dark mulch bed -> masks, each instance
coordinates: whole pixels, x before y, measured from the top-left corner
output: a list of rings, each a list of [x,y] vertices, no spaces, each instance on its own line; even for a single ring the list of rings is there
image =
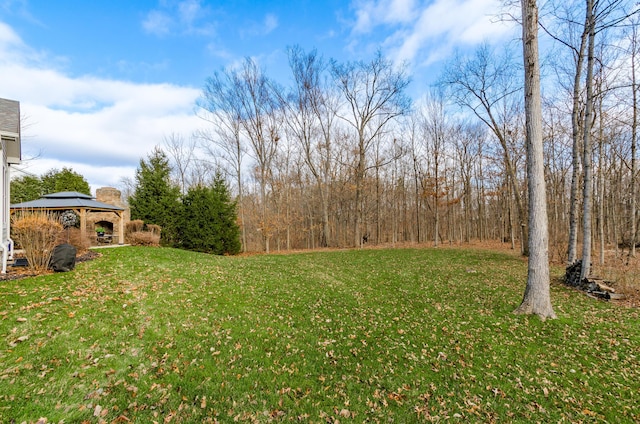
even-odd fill
[[[0,274],[0,281],[4,281],[15,280],[23,278],[35,276],[40,275],[32,271],[27,267],[17,266],[19,267],[9,266],[8,265],[6,274]],[[101,256],[101,254],[92,250],[89,250],[77,256],[76,257],[76,264],[92,260]]]

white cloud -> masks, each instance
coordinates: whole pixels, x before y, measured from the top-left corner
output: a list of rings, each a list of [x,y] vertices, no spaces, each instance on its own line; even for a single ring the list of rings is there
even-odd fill
[[[264,23],[264,34],[268,34],[274,30],[278,27],[278,19],[276,15],[272,14],[268,14],[265,16]]]
[[[183,34],[211,35],[215,34],[215,25],[204,20],[210,15],[210,10],[202,5],[202,0],[184,0],[176,3],[161,2],[160,8],[149,11],[142,23],[142,27],[147,33],[158,36],[167,36],[174,33]]]
[[[12,28],[6,24],[0,21],[0,48],[4,49],[8,46],[12,46],[21,45],[22,41],[20,38]]]
[[[231,52],[222,46],[221,43],[215,42],[211,42],[206,45],[206,50],[211,56],[225,60],[230,60],[235,57],[232,52]]]
[[[159,36],[163,36],[169,34],[171,30],[173,23],[173,19],[166,13],[155,10],[151,10],[147,15],[145,19],[142,24],[144,30],[148,33]]]
[[[0,11],[4,11],[5,15],[17,16],[30,22],[36,25],[43,25],[40,21],[33,16],[29,10],[28,0],[0,0]]]
[[[497,22],[495,17],[502,11],[502,2],[498,0],[425,0],[418,3],[413,0],[356,0],[353,5],[357,18],[353,28],[353,33],[356,38],[361,34],[370,33],[380,26],[391,27],[391,33],[384,39],[383,44],[388,53],[397,62],[409,62],[415,64],[429,64],[449,55],[459,45],[471,46],[487,41],[497,40],[503,37],[513,29],[513,25]]]
[[[202,14],[203,10],[199,0],[187,0],[179,3],[178,6],[180,21],[189,25],[192,25],[198,18]]]
[[[89,164],[81,162],[75,162],[63,161],[47,158],[38,158],[40,159],[24,162],[18,168],[12,167],[12,177],[20,177],[26,175],[32,175],[39,176],[52,169],[62,170],[64,167],[69,168],[83,176],[92,175],[94,179],[92,184],[90,180],[91,189],[94,194],[96,189],[102,187],[114,187],[118,188],[122,186],[122,182],[124,178],[134,179],[135,173],[135,169],[130,167],[120,166],[108,166],[96,168]],[[99,180],[99,184],[94,183]]]
[[[271,13],[267,13],[261,22],[251,22],[244,28],[240,29],[240,33],[242,37],[247,37],[264,36],[269,34],[275,30],[279,25],[279,21],[277,15]]]
[[[357,17],[354,27],[354,32],[359,33],[368,33],[374,30],[376,26],[383,24],[395,24],[408,23],[415,19],[416,11],[416,0],[356,0],[353,6]]]
[[[132,177],[141,158],[145,158],[155,146],[161,144],[164,136],[171,133],[189,135],[201,125],[202,121],[193,114],[195,101],[200,93],[198,89],[167,84],[139,84],[87,76],[76,78],[25,57],[16,57],[16,47],[24,44],[7,25],[0,23],[0,94],[4,97],[20,101],[23,121],[23,157],[40,155],[40,158],[24,164],[28,171],[39,175],[52,168],[70,167],[85,176],[94,189],[104,185],[117,185],[122,177]],[[4,54],[13,50],[14,56]]]
[[[22,59],[22,57],[28,50],[28,49],[15,31],[8,25],[0,21],[0,51],[2,54],[1,60],[15,62]]]

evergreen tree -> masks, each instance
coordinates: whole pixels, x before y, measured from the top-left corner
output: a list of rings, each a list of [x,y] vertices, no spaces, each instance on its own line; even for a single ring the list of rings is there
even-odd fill
[[[134,193],[129,199],[131,211],[131,218],[142,220],[147,224],[155,224],[162,227],[162,243],[171,245],[175,242],[176,230],[176,218],[179,207],[180,188],[172,184],[170,178],[171,170],[167,156],[162,150],[156,147],[147,160],[141,159],[139,167],[136,171]]]
[[[11,180],[10,185],[10,200],[11,204],[26,202],[38,199],[43,193],[43,188],[42,181],[38,176],[25,175]]]
[[[84,194],[91,195],[90,185],[83,176],[75,172],[70,168],[62,167],[64,168],[60,171],[56,169],[52,169],[42,175],[41,179],[42,183],[43,194],[47,194],[59,192],[70,191],[80,192]]]
[[[59,192],[68,191],[74,191],[89,195],[91,195],[90,185],[84,177],[80,174],[75,172],[70,168],[65,167],[61,171],[55,168],[51,169],[41,176],[37,176],[27,175],[12,179],[10,189],[11,193],[10,198],[11,203],[20,203],[38,199],[43,195]]]
[[[215,178],[211,187],[196,186],[189,189],[183,200],[178,228],[178,232],[180,241],[179,246],[186,249],[216,254],[238,254],[241,248],[240,237],[240,231],[237,221],[236,204],[231,200],[229,192],[223,178],[218,174]]]

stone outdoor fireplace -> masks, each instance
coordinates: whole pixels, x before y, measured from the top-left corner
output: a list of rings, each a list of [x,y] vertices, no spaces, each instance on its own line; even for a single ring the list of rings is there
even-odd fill
[[[118,230],[121,218],[117,215],[109,212],[92,212],[87,212],[88,229],[95,231],[99,227],[104,228],[105,234],[109,236],[110,243],[121,244],[125,240],[118,240]],[[103,187],[96,190],[96,201],[120,207],[124,209],[122,216],[124,227],[130,219],[130,214],[128,206],[124,202],[120,191],[115,188],[109,187]]]

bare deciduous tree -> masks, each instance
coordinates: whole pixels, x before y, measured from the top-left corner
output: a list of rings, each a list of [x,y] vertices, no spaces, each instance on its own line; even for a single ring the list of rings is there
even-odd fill
[[[322,247],[330,246],[329,211],[330,183],[332,164],[334,127],[337,110],[337,96],[334,88],[328,84],[325,78],[326,64],[315,50],[306,53],[297,45],[288,50],[290,67],[293,75],[294,85],[288,99],[283,99],[283,104],[287,105],[287,117],[286,122],[295,139],[300,143],[304,161],[316,182],[320,198],[322,229],[320,243]]]
[[[406,113],[410,106],[410,100],[403,92],[410,82],[404,69],[397,69],[378,52],[371,62],[360,62],[343,64],[333,61],[331,71],[338,86],[346,101],[345,110],[341,111],[339,116],[355,131],[355,144],[356,160],[354,172],[355,190],[354,245],[361,246],[363,242],[361,233],[363,217],[361,204],[363,191],[363,187],[368,157],[375,141],[391,120]]]
[[[442,90],[432,90],[425,98],[424,104],[421,110],[421,122],[423,129],[428,155],[432,164],[432,176],[428,190],[428,194],[434,199],[433,211],[434,221],[434,232],[433,237],[434,246],[438,246],[440,234],[440,205],[443,194],[443,173],[442,168],[444,156],[446,149],[445,145],[449,130],[449,126],[445,109],[445,102]]]
[[[515,312],[526,314],[536,314],[543,319],[555,317],[550,298],[550,290],[548,248],[548,224],[543,151],[542,114],[540,87],[540,68],[538,54],[538,10],[536,0],[522,0],[522,22],[525,94],[524,92],[526,124],[527,166],[529,203],[529,255],[527,284],[522,302]]]
[[[522,253],[526,255],[528,249],[525,205],[521,194],[513,158],[511,152],[511,146],[510,133],[516,130],[512,121],[517,117],[518,108],[515,96],[521,89],[520,81],[514,75],[511,59],[508,55],[501,57],[494,56],[487,45],[483,45],[476,52],[475,56],[471,60],[457,57],[448,64],[440,81],[440,85],[449,93],[457,104],[473,112],[493,133],[502,147],[505,170],[515,198],[521,232]]]
[[[187,141],[182,135],[175,133],[171,133],[171,134],[163,138],[163,144],[170,158],[173,163],[172,170],[175,174],[183,195],[185,194],[189,184],[188,180],[190,169],[194,161],[194,154],[196,143],[194,138],[189,138]]]
[[[202,131],[198,134],[203,142],[203,147],[210,157],[223,159],[231,169],[237,186],[240,222],[241,227],[243,251],[248,248],[243,200],[243,162],[246,151],[241,133],[243,114],[238,92],[240,88],[232,71],[215,72],[214,75],[206,80],[202,95],[197,103],[200,109],[198,115],[212,125],[211,129]]]
[[[572,170],[569,206],[569,230],[567,250],[567,264],[569,265],[575,262],[577,257],[579,194],[579,187],[581,171],[581,151],[582,143],[581,136],[583,132],[583,117],[582,79],[588,34],[587,16],[581,20],[575,16],[579,13],[575,7],[564,2],[556,4],[550,2],[548,6],[552,7],[551,14],[556,21],[565,23],[559,26],[558,35],[542,24],[542,28],[554,39],[570,49],[574,67],[565,74],[573,77],[570,89],[572,95],[571,114],[573,148],[572,161]],[[579,34],[576,36],[574,29],[578,26],[577,22],[584,22],[578,30]],[[556,69],[562,70],[564,66],[558,62]]]
[[[569,236],[567,251],[567,264],[573,263],[577,259],[579,192],[579,183],[582,169],[582,216],[582,277],[589,275],[591,258],[591,247],[593,171],[592,136],[591,131],[594,125],[593,113],[595,94],[593,86],[594,74],[593,69],[598,58],[595,57],[595,38],[598,33],[617,27],[638,12],[638,5],[626,0],[584,0],[584,9],[579,7],[580,3],[549,2],[554,20],[560,23],[555,29],[543,26],[545,30],[552,38],[571,50],[575,66],[573,74],[572,99],[572,127],[573,149],[572,178],[570,197]],[[582,12],[584,19],[576,18]],[[581,77],[585,71],[586,75],[583,82]],[[581,90],[584,83],[586,94]]]
[[[272,162],[277,150],[281,135],[282,115],[277,99],[273,92],[273,85],[266,75],[251,58],[246,58],[241,69],[233,73],[234,93],[239,103],[240,122],[251,147],[251,153],[257,165],[255,174],[259,183],[261,208],[259,230],[262,235],[264,250],[270,252],[270,240],[273,234],[272,222],[269,215],[267,187],[271,169]]]
[[[630,242],[629,257],[636,257],[637,227],[637,197],[636,193],[638,169],[637,160],[637,138],[638,116],[638,91],[640,87],[636,74],[637,68],[637,61],[640,57],[640,35],[638,30],[640,23],[636,18],[632,23],[629,34],[630,74],[630,80],[632,101],[631,108],[632,108],[631,127],[631,143],[630,147],[631,157],[631,163],[630,167],[631,173],[630,190],[632,194],[629,214],[630,220]]]

